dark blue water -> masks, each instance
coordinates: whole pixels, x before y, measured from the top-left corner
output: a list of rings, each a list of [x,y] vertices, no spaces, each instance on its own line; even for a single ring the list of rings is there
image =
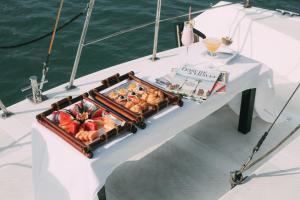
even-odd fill
[[[55,20],[56,11],[60,0],[12,0],[8,1],[0,0],[0,46],[13,44],[29,40],[35,37],[50,31]],[[0,97],[6,105],[10,105],[20,100],[24,99],[25,94],[21,93],[20,88],[29,84],[28,76],[37,75],[40,79],[41,75],[42,64],[46,58],[50,39],[49,37],[41,41],[21,48],[0,50]],[[77,77],[91,73],[110,66],[143,56],[151,54],[152,50],[153,36],[154,27],[150,26],[141,30],[136,31],[84,48],[81,59],[78,72]],[[154,20],[156,9],[156,1],[143,0],[139,1],[125,0],[96,0],[95,7],[92,17],[87,37],[87,42],[117,31],[123,29]],[[68,81],[70,76],[82,28],[84,17],[82,17],[57,34],[51,59],[48,77],[49,83],[45,85],[45,89],[57,86]],[[193,10],[197,10],[207,8],[211,3],[215,3],[218,1],[196,0],[162,0],[162,8],[161,17],[165,18],[187,13],[189,5],[192,5]],[[257,0],[252,2],[256,6],[272,9],[279,8],[300,12],[300,0]],[[174,21],[161,24],[159,40],[159,51],[175,47],[174,26]],[[65,0],[61,18],[61,24],[77,14],[86,6],[87,0]]]

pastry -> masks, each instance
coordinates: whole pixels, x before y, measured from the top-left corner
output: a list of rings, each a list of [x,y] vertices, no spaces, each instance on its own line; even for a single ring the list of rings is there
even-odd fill
[[[131,107],[130,110],[136,113],[142,113],[142,110],[140,106],[139,105],[135,105]]]
[[[148,95],[146,92],[142,94],[141,99],[141,100],[146,101],[147,101]]]
[[[129,83],[128,90],[130,91],[134,91],[136,89],[137,85],[136,83],[131,83],[130,85]]]
[[[126,89],[122,88],[118,90],[118,94],[122,96],[126,96],[128,92]]]
[[[134,106],[134,103],[131,101],[127,101],[125,105],[125,107],[129,109],[133,106]]]
[[[149,94],[153,94],[156,90],[152,88],[150,88],[147,90]]]
[[[155,94],[149,94],[147,99],[147,103],[152,104],[150,105],[155,105],[155,101],[157,97]]]
[[[136,96],[132,96],[128,98],[130,98],[130,102],[131,101],[135,104],[137,104],[141,101],[140,98],[139,98]]]
[[[111,92],[110,92],[108,96],[109,96],[109,98],[113,99],[113,100],[117,98],[119,96],[117,92],[113,91]]]
[[[157,94],[161,101],[163,101],[165,97],[163,92],[162,91],[158,91],[158,94]]]
[[[119,96],[115,101],[120,104],[124,106],[126,104],[127,100],[128,99],[124,96]]]
[[[141,107],[142,111],[146,111],[147,110],[149,105],[148,104],[146,101],[141,100],[138,105]]]
[[[142,85],[140,85],[136,88],[136,92],[140,95],[144,94],[146,90],[145,89]]]

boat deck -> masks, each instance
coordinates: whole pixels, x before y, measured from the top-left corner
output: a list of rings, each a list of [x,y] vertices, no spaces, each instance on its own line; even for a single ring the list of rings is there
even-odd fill
[[[229,172],[238,169],[243,161],[247,158],[259,138],[267,128],[269,124],[258,118],[254,119],[252,129],[246,136],[237,132],[237,121],[238,117],[229,107],[225,106],[205,119],[181,133],[143,158],[137,158],[118,167],[109,178],[106,185],[108,199],[146,199],[210,199],[244,199],[245,195],[250,199],[260,199],[257,195],[263,193],[256,193],[257,188],[268,192],[266,198],[273,199],[281,197],[277,193],[285,194],[285,192],[296,191],[299,187],[299,159],[295,156],[300,143],[299,131],[295,136],[290,144],[286,144],[282,150],[268,161],[262,162],[263,166],[255,171],[255,175],[246,184],[237,187],[225,195],[230,189],[229,178]],[[65,84],[45,92],[50,99],[36,106],[27,100],[22,101],[8,108],[8,109],[16,115],[4,120],[0,118],[0,196],[11,200],[18,199],[33,200],[32,175],[31,137],[30,132],[32,123],[35,119],[35,115],[47,109],[51,103],[70,95],[76,96],[99,85],[99,81],[117,72],[122,74],[132,70],[138,72],[139,67],[146,67],[150,72],[152,61],[145,57],[90,74],[75,81],[76,89],[71,91],[65,91]],[[285,121],[275,125],[274,129],[262,147],[260,154],[269,149],[299,124],[299,118],[290,115]],[[186,48],[180,48],[159,53],[162,62],[165,58],[182,54]],[[269,56],[265,63],[270,64],[275,61],[280,64],[273,56]],[[287,197],[299,199],[299,192]],[[294,51],[295,62],[300,60],[298,54]],[[282,190],[273,186],[280,181]],[[290,61],[289,66],[300,69]],[[203,23],[204,27],[215,23]],[[285,48],[277,49],[281,52]],[[279,174],[273,172],[281,170]],[[298,73],[292,73],[295,77]],[[285,164],[290,162],[290,166]]]
[[[201,199],[206,200],[218,199],[230,190],[229,176],[229,172],[240,168],[242,162],[247,159],[252,149],[264,131],[268,128],[269,124],[258,118],[254,119],[252,131],[246,135],[240,134],[236,129],[238,116],[235,115],[229,107],[225,106],[199,123],[189,128],[166,143],[148,155],[137,161],[128,162],[117,168],[107,180],[106,188],[107,192],[107,196],[109,200],[119,200],[140,199],[144,200],[159,199],[181,200],[183,199],[196,200]],[[258,154],[258,156],[270,148],[286,135],[297,122],[292,120],[276,126]],[[250,189],[246,194],[250,196],[245,198],[242,192],[239,193],[239,188],[247,188],[252,181],[256,182],[256,176],[253,176],[248,183],[238,187],[233,191],[236,195],[231,198],[230,192],[224,199],[260,199],[258,195],[251,195],[257,192]],[[274,187],[272,181],[272,173],[270,173],[266,179],[270,178],[267,184],[260,184],[253,187],[260,188],[259,191],[265,191],[272,194]],[[295,192],[298,187],[287,183],[283,177],[282,181],[286,186]],[[290,159],[281,154],[281,162],[278,167],[285,162],[289,162]],[[285,170],[299,171],[299,164],[297,168],[292,169],[282,167],[283,174]],[[271,166],[263,172],[267,173],[275,171]],[[274,199],[275,196],[271,195],[267,199]],[[255,170],[255,168],[247,172],[247,175]],[[294,155],[298,152],[294,150]],[[300,135],[300,131],[296,134]]]
[[[174,200],[187,199],[217,199],[221,197],[230,190],[229,177],[229,172],[239,168],[241,163],[246,159],[255,144],[263,132],[270,125],[258,118],[254,118],[252,131],[245,135],[239,133],[236,128],[238,118],[228,106],[225,106],[197,124],[189,128],[175,137],[146,156],[141,159],[137,158],[118,167],[108,179],[106,184],[107,198],[111,200],[142,199],[170,199]],[[26,134],[17,141],[1,132],[0,173],[0,183],[2,186],[0,190],[0,194],[8,199],[33,199],[33,193],[31,177],[32,175],[30,133]],[[274,145],[296,125],[297,120],[291,120],[277,125],[272,133],[263,146],[261,153]],[[238,187],[222,198],[230,200],[232,196],[228,196],[232,193],[239,199],[238,192],[240,188],[247,188],[249,184],[253,187],[259,187],[255,183],[260,176],[256,175],[246,184]],[[272,174],[268,174],[268,171],[274,172],[274,165],[263,172],[268,175],[263,179],[270,182],[260,187],[265,191],[273,191]],[[282,168],[284,174],[285,170],[299,171],[299,168]],[[280,156],[283,165],[285,159],[289,159],[285,154]],[[285,183],[287,188],[296,188],[298,186]],[[299,136],[296,141],[291,144],[295,146],[299,143]],[[289,175],[293,177],[283,176],[280,178],[294,179],[293,175]],[[288,145],[285,149],[293,150]],[[279,174],[274,174],[275,178]]]

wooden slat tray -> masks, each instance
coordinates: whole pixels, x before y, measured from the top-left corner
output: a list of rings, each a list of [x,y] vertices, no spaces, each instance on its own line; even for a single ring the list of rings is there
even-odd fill
[[[104,104],[113,110],[122,115],[141,128],[145,128],[146,126],[144,119],[153,115],[162,109],[170,105],[177,105],[181,107],[183,106],[183,102],[180,96],[171,93],[163,90],[135,76],[133,71],[120,76],[118,73],[102,81],[102,85],[94,89],[89,92],[92,97],[98,102]],[[139,112],[133,111],[131,105],[138,105],[142,102],[146,105],[144,110],[140,109],[139,108]],[[134,100],[140,102],[136,104],[130,103]],[[133,99],[132,96],[130,96],[134,93]],[[151,99],[152,101],[149,100],[151,94]]]
[[[52,131],[83,154],[89,158],[93,158],[93,150],[110,140],[114,137],[126,131],[131,131],[129,132],[135,133],[137,130],[133,123],[125,118],[117,114],[108,108],[94,101],[88,97],[88,93],[79,96],[75,98],[69,97],[61,100],[51,105],[52,108],[36,116],[39,123],[40,123]],[[104,110],[106,117],[111,117],[109,118],[116,121],[113,122],[119,122],[115,124],[113,129],[107,130],[103,128],[101,133],[100,128],[97,133],[100,136],[90,142],[83,141],[77,138],[73,135],[69,133],[65,130],[57,123],[53,117],[53,112],[60,111],[64,109],[69,109],[77,103],[84,102],[95,107],[97,110],[100,109]],[[82,122],[81,121],[81,125],[85,123],[86,121]],[[68,113],[67,110],[63,112]]]

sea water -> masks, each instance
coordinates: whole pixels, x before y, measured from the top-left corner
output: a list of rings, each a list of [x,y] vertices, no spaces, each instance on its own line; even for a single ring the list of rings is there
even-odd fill
[[[8,1],[0,0],[0,46],[11,45],[27,41],[48,32],[52,30],[60,0],[16,0]],[[40,79],[42,71],[42,63],[46,60],[50,37],[48,37],[40,41],[30,45],[13,49],[0,49],[0,98],[7,106],[23,99],[26,95],[19,90],[25,86],[29,85],[29,77],[36,74]],[[80,62],[77,77],[85,75],[120,63],[151,54],[152,50],[154,26],[150,26],[145,28],[104,41],[84,48]],[[95,6],[86,40],[90,41],[104,36],[130,27],[149,22],[154,21],[156,13],[156,0],[143,0],[139,1],[127,0],[96,0]],[[47,79],[50,81],[45,85],[45,89],[52,88],[68,81],[70,76],[84,20],[84,15],[70,25],[61,31],[57,33],[50,61],[50,68]],[[161,18],[171,17],[187,13],[190,4],[194,10],[198,10],[206,8],[219,1],[197,0],[163,0],[162,5]],[[176,47],[174,28],[175,21],[161,23],[159,39],[158,51],[162,51],[167,49]],[[293,11],[300,12],[300,0],[256,0],[251,2],[256,6],[271,9],[279,8]],[[60,25],[62,24],[83,10],[86,6],[88,0],[65,0],[61,15]]]

